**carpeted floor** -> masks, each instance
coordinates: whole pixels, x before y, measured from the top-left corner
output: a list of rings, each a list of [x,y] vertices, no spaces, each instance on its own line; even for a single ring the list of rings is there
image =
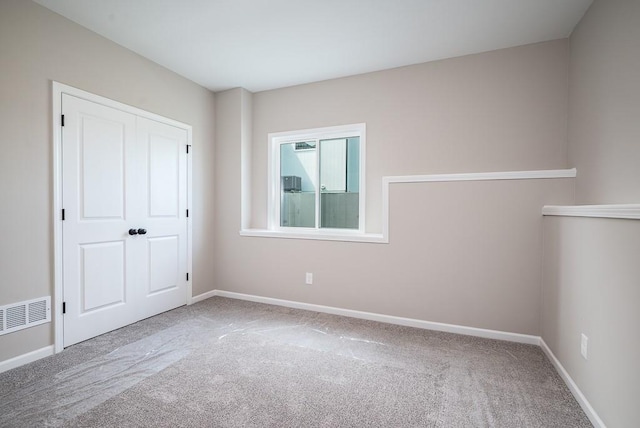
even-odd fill
[[[73,346],[58,354],[0,375],[0,427],[64,426],[69,427],[586,427],[592,426],[539,347],[423,330],[216,297],[191,306],[174,310]]]

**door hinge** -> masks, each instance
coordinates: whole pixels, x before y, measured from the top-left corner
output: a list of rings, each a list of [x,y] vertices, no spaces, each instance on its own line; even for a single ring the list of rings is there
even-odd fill
[[[65,219],[65,209],[62,209],[61,218],[63,222]]]
[[[64,114],[62,115],[61,116],[61,126],[63,126],[64,128],[65,124],[65,118]]]
[[[186,209],[186,217],[189,217],[189,209]]]
[[[191,145],[186,145],[186,153],[188,154],[190,153],[190,149]]]
[[[63,302],[62,307],[62,313],[65,314],[66,312],[66,302]]]
[[[189,281],[189,273],[186,273],[186,280]]]

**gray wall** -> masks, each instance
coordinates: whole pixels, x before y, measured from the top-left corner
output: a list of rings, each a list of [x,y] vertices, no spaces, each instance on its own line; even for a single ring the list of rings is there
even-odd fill
[[[544,229],[544,271],[542,336],[608,427],[638,427],[638,399],[640,395],[640,345],[637,328],[640,324],[640,268],[638,262],[640,254],[640,222],[631,220],[568,218],[547,217]],[[569,153],[570,165],[577,167],[576,198],[578,204],[640,203],[640,2],[629,0],[596,0],[572,35],[570,41]],[[589,360],[580,357],[580,333],[589,336]]]
[[[230,291],[467,326],[538,335],[540,322],[542,204],[572,204],[573,179],[501,182],[393,184],[390,192],[390,244],[376,244],[239,237],[242,118],[252,113],[253,137],[251,149],[252,181],[243,194],[251,193],[251,227],[266,227],[267,133],[362,122],[367,123],[367,231],[381,231],[381,178],[386,175],[395,175],[566,168],[566,127],[568,55],[566,40],[562,40],[254,94],[250,109],[242,100],[251,94],[239,89],[217,94],[216,203],[226,208],[216,218],[215,287]],[[314,272],[314,285],[304,285],[305,272]]]
[[[640,293],[640,226],[637,221],[627,220],[549,217],[545,219],[544,278],[542,325],[543,338],[608,427],[638,427],[638,400],[640,396],[640,341],[638,337]],[[589,337],[588,360],[584,360],[579,352],[582,332]]]
[[[400,175],[563,168],[567,166],[566,147],[568,50],[566,39],[549,42],[333,80],[258,93],[253,96],[252,213],[252,227],[262,228],[266,226],[267,176],[267,133],[367,122],[366,163],[366,181],[367,231],[381,232],[381,176]]]
[[[2,199],[0,258],[0,305],[53,294],[53,248],[51,80],[57,81],[193,125],[193,142],[195,149],[193,184],[194,204],[194,295],[213,289],[213,220],[213,195],[209,190],[213,181],[214,97],[212,93],[30,1],[16,0],[1,0],[0,5],[0,146],[0,192]],[[48,324],[0,336],[0,361],[52,344],[52,326]]]
[[[580,204],[640,203],[640,2],[632,0],[596,0],[571,36],[570,55],[569,155],[570,164],[578,168],[579,176],[576,185],[576,202]]]
[[[29,1],[7,0],[0,1],[0,146],[0,193],[3,197],[0,255],[0,304],[52,294],[51,79],[194,125],[194,182],[194,295],[214,288],[414,318],[531,334],[541,334],[608,426],[632,426],[636,421],[634,397],[640,396],[637,364],[640,354],[633,327],[638,324],[638,279],[639,227],[634,221],[557,218],[544,219],[544,242],[541,237],[540,205],[573,203],[573,180],[464,183],[398,184],[391,189],[391,243],[387,245],[239,237],[240,222],[260,228],[266,225],[266,134],[270,132],[361,122],[367,122],[367,231],[381,231],[381,176],[392,175],[579,167],[576,196],[579,203],[639,203],[640,189],[639,146],[640,72],[640,2],[597,0],[572,36],[570,60],[566,41],[550,42],[255,94],[237,88],[214,96],[210,92]],[[53,343],[50,324],[0,336],[0,361]],[[590,335],[590,360],[579,357],[579,333]],[[315,273],[314,286],[303,285],[306,271]],[[539,272],[544,249],[544,273]],[[545,280],[541,305],[540,282]]]

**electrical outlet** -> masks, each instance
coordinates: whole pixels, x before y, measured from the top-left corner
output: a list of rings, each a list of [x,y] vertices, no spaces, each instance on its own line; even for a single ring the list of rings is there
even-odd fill
[[[309,285],[313,284],[313,273],[306,272],[306,284]]]
[[[585,334],[581,334],[581,353],[582,357],[586,360],[588,359],[588,338]]]

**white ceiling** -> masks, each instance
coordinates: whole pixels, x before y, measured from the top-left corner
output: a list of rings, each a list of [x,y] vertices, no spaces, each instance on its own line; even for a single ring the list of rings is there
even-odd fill
[[[568,37],[593,0],[35,0],[36,2],[201,85],[215,91],[241,86],[253,92],[357,74],[526,44]]]

